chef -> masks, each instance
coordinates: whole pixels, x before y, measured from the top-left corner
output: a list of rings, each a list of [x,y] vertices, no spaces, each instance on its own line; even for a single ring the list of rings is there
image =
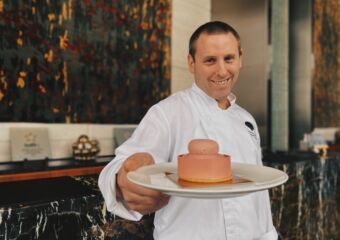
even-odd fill
[[[266,240],[279,238],[273,225],[268,191],[262,191],[249,194],[240,197],[220,199],[196,199],[176,197],[170,197],[159,192],[138,186],[127,180],[127,173],[142,166],[156,163],[171,162],[176,162],[179,154],[187,153],[188,143],[193,139],[213,139],[219,143],[219,153],[231,155],[231,162],[262,165],[259,133],[255,120],[250,114],[236,103],[236,96],[231,92],[238,78],[239,72],[242,66],[242,50],[239,34],[228,24],[216,20],[202,25],[192,34],[189,44],[189,52],[187,60],[190,72],[194,75],[195,81],[191,88],[174,94],[150,108],[131,137],[116,150],[116,156],[102,171],[99,178],[99,186],[103,195],[109,211],[123,218],[136,221],[140,220],[142,215],[155,212],[154,227],[154,239],[169,240],[188,239],[239,240],[257,239]]]

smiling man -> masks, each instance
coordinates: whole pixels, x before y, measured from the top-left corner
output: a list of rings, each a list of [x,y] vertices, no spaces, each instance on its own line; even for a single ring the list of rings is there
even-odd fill
[[[190,38],[188,61],[189,71],[194,74],[195,82],[191,88],[177,93],[151,107],[131,137],[116,150],[116,157],[104,169],[100,175],[99,185],[107,205],[108,210],[124,218],[132,220],[139,220],[143,215],[156,211],[154,223],[154,238],[163,240],[192,239],[236,240],[249,239],[277,239],[277,232],[273,226],[272,221],[268,191],[264,191],[253,193],[240,197],[221,199],[195,199],[167,196],[159,192],[138,186],[127,180],[127,173],[145,165],[166,162],[177,162],[177,156],[186,153],[188,144],[192,139],[212,139],[218,142],[221,154],[229,154],[232,162],[262,165],[259,133],[255,120],[248,112],[236,104],[236,96],[231,92],[237,80],[242,64],[242,49],[239,35],[232,27],[225,23],[216,21],[206,23],[198,28]]]
[[[240,46],[239,35],[235,32],[226,32],[228,33],[215,32],[211,33],[207,32],[203,32],[197,39],[195,34],[191,37],[189,50],[188,61],[190,72],[194,74],[195,81],[198,87],[202,89],[205,93],[216,100],[221,108],[224,109],[228,108],[230,104],[228,99],[228,97],[237,80],[242,63],[242,50]]]

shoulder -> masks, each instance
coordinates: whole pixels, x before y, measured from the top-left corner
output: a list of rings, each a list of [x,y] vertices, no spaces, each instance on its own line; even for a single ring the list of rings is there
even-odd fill
[[[165,121],[172,127],[174,127],[184,122],[193,120],[197,114],[197,110],[192,104],[193,97],[190,88],[186,90],[180,91],[175,93],[153,106],[151,110],[162,116]]]
[[[175,93],[168,97],[163,100],[160,101],[157,105],[164,108],[165,107],[180,105],[185,105],[185,104],[188,100],[189,97],[190,99],[190,94],[191,90],[190,89],[186,89]]]
[[[175,93],[161,101],[157,103],[154,107],[159,109],[163,111],[167,114],[171,114],[174,113],[178,114],[178,112],[187,111],[191,108],[190,107],[189,102],[191,97],[190,94],[190,89],[186,89]]]

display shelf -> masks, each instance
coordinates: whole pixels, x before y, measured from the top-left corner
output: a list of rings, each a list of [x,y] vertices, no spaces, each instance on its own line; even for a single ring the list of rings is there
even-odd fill
[[[94,160],[85,160],[81,161],[70,158],[64,159],[49,159],[29,161],[25,160],[17,162],[6,162],[0,163],[0,182],[5,182],[22,181],[27,180],[49,178],[67,176],[81,176],[95,174],[99,174],[102,169],[109,161],[113,159],[113,156],[101,156]]]

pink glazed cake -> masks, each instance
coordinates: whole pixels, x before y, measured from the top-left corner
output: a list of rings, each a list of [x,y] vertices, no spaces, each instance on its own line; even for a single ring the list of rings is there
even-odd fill
[[[209,139],[194,139],[189,143],[188,147],[189,153],[178,156],[178,175],[180,179],[187,181],[194,182],[211,183],[228,181],[232,179],[231,169],[231,165],[230,156],[226,155],[218,154],[219,148],[217,142]]]

